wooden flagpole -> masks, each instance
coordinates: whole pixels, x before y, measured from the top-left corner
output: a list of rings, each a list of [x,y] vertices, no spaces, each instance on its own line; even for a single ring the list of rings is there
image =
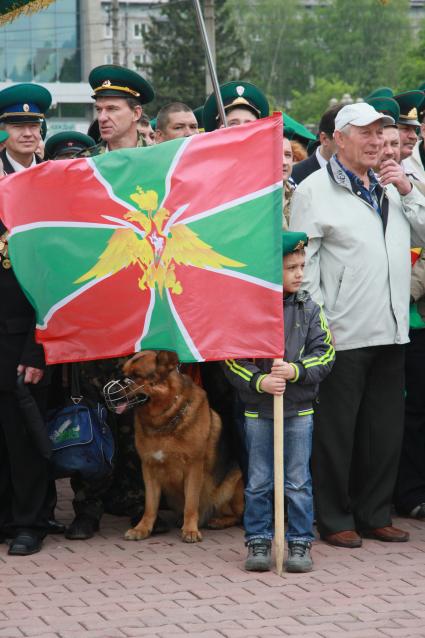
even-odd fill
[[[284,461],[283,457],[284,443],[284,404],[283,395],[279,396],[274,395],[274,400],[274,520],[275,524],[274,531],[274,543],[275,549],[276,571],[280,577],[283,571],[285,534],[284,523]],[[275,359],[275,362],[281,362],[281,359]]]

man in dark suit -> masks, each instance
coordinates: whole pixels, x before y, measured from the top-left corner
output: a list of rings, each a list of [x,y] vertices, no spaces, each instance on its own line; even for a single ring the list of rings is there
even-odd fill
[[[343,105],[339,103],[329,108],[323,115],[319,123],[318,138],[318,143],[312,154],[306,159],[294,165],[292,173],[292,179],[298,185],[307,177],[314,172],[325,166],[331,157],[335,153],[336,148],[333,136],[335,125],[335,119],[337,114]]]
[[[4,541],[5,537],[12,537],[8,553],[12,555],[28,555],[39,551],[46,531],[47,519],[46,506],[49,490],[48,465],[33,440],[26,424],[25,416],[21,410],[16,392],[18,374],[22,376],[39,407],[42,411],[46,401],[45,363],[43,349],[34,339],[35,317],[34,310],[23,292],[14,274],[8,251],[8,232],[0,219],[0,297],[2,301],[0,318],[0,541]],[[45,88],[33,84],[13,85],[0,92],[0,130],[8,136],[0,155],[5,175],[25,170],[41,161],[34,153],[40,139],[40,126],[45,112],[51,104],[51,95]]]

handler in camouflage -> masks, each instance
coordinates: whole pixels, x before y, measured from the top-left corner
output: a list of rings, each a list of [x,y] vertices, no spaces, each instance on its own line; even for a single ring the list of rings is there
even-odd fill
[[[144,507],[144,488],[140,463],[134,444],[133,418],[131,413],[118,416],[110,414],[110,424],[115,437],[116,452],[113,474],[107,480],[97,481],[84,481],[80,478],[75,477],[70,481],[75,494],[73,505],[76,516],[65,534],[68,539],[89,539],[99,527],[99,521],[104,511],[117,515],[139,516]],[[142,105],[154,99],[153,89],[147,81],[134,71],[115,65],[103,65],[92,70],[89,76],[89,82],[93,90],[101,139],[100,143],[79,153],[76,157],[90,157],[122,148],[132,148],[146,145],[142,136],[137,129],[137,124],[142,114]],[[80,367],[83,394],[92,400],[103,401],[102,389],[109,380],[122,376],[121,368],[124,358],[82,363]]]

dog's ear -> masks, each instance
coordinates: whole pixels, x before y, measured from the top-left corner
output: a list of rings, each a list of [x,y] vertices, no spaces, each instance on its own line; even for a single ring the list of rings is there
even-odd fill
[[[145,358],[150,354],[152,355],[153,353],[149,351],[142,351],[135,354],[131,357],[126,360],[122,365],[122,370],[124,375],[131,375],[132,372],[137,362]]]
[[[157,354],[157,360],[158,372],[160,372],[161,367],[168,374],[172,369],[176,368],[179,362],[177,355],[173,352],[167,351],[159,351]]]

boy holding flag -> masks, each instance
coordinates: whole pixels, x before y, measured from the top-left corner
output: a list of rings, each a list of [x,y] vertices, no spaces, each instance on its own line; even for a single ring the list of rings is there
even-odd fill
[[[285,347],[285,361],[273,363],[271,359],[255,360],[227,360],[224,365],[225,375],[237,389],[245,407],[245,439],[248,452],[248,480],[245,490],[245,512],[244,516],[245,538],[249,553],[244,567],[249,571],[268,571],[271,564],[271,543],[273,536],[273,395],[285,395],[284,453],[285,471],[285,491],[288,502],[288,555],[285,565],[286,570],[292,572],[310,572],[313,564],[310,553],[311,543],[314,539],[313,528],[313,505],[310,463],[313,422],[313,401],[317,395],[319,382],[330,372],[335,356],[330,332],[322,310],[301,287],[305,262],[304,247],[309,241],[305,233],[283,232],[283,239]]]

